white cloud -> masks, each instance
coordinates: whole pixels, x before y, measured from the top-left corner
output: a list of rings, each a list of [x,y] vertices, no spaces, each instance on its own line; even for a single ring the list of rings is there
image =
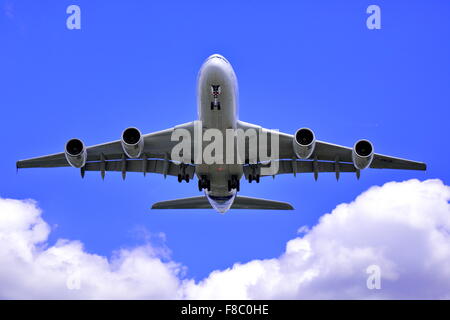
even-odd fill
[[[149,245],[138,247],[131,250],[121,250],[115,253],[110,261],[104,257],[86,252],[79,241],[58,240],[54,246],[48,247],[45,242],[48,237],[50,230],[49,225],[40,217],[41,213],[33,201],[22,201],[7,199],[0,199],[0,298],[107,298],[178,298],[180,283],[179,276],[182,271],[182,267],[174,262],[162,262],[156,250]]]
[[[229,269],[213,271],[208,277],[197,283],[183,277],[184,267],[163,257],[158,250],[149,245],[116,252],[111,259],[86,252],[79,241],[60,240],[50,248],[46,243],[51,228],[41,219],[41,213],[34,202],[5,199],[0,199],[0,298],[207,298],[260,299],[283,298],[448,298],[450,293],[450,188],[438,180],[418,181],[411,180],[400,183],[390,182],[381,187],[372,187],[350,203],[339,204],[330,214],[323,215],[317,225],[310,229],[303,227],[298,237],[288,242],[285,251],[280,257],[267,260],[256,260],[243,264],[236,264]],[[381,268],[381,290],[370,290],[366,288],[367,267],[375,264]]]

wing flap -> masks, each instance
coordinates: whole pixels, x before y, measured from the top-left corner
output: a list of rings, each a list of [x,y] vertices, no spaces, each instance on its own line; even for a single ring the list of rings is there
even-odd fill
[[[125,172],[138,172],[155,173],[168,175],[173,176],[177,176],[184,169],[184,173],[189,175],[191,180],[194,176],[195,170],[195,166],[188,164],[183,164],[183,165],[166,160],[152,159],[145,160],[139,159],[127,159],[125,162]],[[105,171],[121,172],[123,169],[123,161],[105,161]],[[88,162],[85,166],[85,171],[102,171],[102,162]],[[184,166],[183,169],[180,167]]]
[[[309,173],[314,172],[314,161],[306,160],[295,160],[281,160],[277,161],[278,165],[278,169],[276,175],[282,174],[305,173]],[[319,161],[317,161],[317,172],[356,172],[356,169],[352,163]],[[247,179],[249,174],[252,173],[252,166],[247,164],[244,168],[244,174]],[[269,174],[263,174],[260,176],[272,176]]]

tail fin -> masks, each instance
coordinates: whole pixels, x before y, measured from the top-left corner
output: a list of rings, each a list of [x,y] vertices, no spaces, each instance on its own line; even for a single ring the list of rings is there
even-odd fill
[[[294,209],[289,203],[271,200],[256,198],[241,196],[236,196],[232,205],[230,209],[248,209],[271,210],[292,210]],[[212,209],[212,208],[208,200],[205,196],[200,196],[196,197],[193,197],[170,200],[159,202],[153,204],[152,209]]]

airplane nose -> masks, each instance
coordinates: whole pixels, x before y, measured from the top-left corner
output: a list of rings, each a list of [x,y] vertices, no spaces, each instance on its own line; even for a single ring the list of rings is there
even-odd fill
[[[216,54],[209,57],[204,64],[203,69],[202,67],[203,72],[208,80],[213,82],[215,81],[220,83],[225,81],[229,72],[229,66],[227,61],[221,56]]]
[[[227,63],[229,63],[225,57],[219,54],[213,54],[207,58],[207,61],[211,60],[220,61]]]

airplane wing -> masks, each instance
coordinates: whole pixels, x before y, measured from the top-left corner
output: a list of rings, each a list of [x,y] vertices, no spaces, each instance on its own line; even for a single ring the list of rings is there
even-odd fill
[[[369,168],[386,169],[392,169],[415,170],[426,170],[426,165],[425,163],[394,157],[384,155],[375,153],[374,158]],[[317,141],[316,144],[315,153],[312,157],[317,154],[317,159],[323,160],[334,161],[338,158],[342,162],[352,162],[352,148],[350,148],[334,144],[326,143],[328,142]]]
[[[86,171],[101,171],[103,176],[105,171],[120,171],[124,177],[126,172],[160,173],[160,174],[177,176],[183,170],[191,178],[194,176],[195,166],[188,164],[182,164],[171,161],[170,156],[173,147],[179,141],[171,141],[171,137],[172,133],[175,128],[182,128],[191,131],[194,127],[194,122],[189,122],[172,128],[144,135],[143,134],[144,145],[144,149],[139,159],[131,159],[125,156],[120,140],[105,143],[92,146],[86,148],[87,154],[87,159],[86,164],[82,169],[82,174]],[[24,168],[39,168],[66,167],[70,166],[66,159],[64,152],[18,161],[16,162],[17,169]]]
[[[293,135],[275,131],[268,130],[255,125],[243,122],[239,122],[239,128],[246,130],[251,128],[264,131],[268,133],[267,144],[258,144],[259,148],[267,148],[261,152],[266,155],[271,155],[270,135],[274,134],[278,136],[279,148],[279,153],[277,159],[271,161],[277,161],[279,165],[277,174],[312,172],[316,174],[320,172],[335,172],[338,177],[340,172],[355,172],[359,175],[359,170],[353,165],[352,154],[352,148],[329,143],[317,140],[315,146],[314,151],[308,159],[299,159],[295,153],[293,147]],[[385,169],[426,170],[426,164],[424,163],[375,153],[370,168]],[[259,173],[261,167],[264,167],[264,163],[258,159],[258,163],[245,165],[244,169],[244,173],[247,179],[249,174]]]

